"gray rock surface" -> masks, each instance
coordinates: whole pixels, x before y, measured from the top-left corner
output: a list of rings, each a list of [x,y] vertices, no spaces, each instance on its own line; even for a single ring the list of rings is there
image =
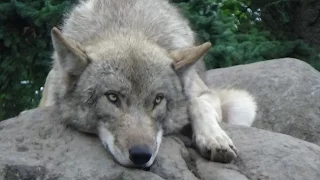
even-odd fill
[[[300,61],[292,59],[281,59],[247,65],[215,70],[207,72],[207,79],[211,85],[218,87],[228,84],[232,87],[246,88],[256,95],[260,108],[255,126],[292,135],[292,136],[272,132],[255,128],[251,128],[223,125],[239,150],[239,156],[235,161],[229,164],[225,164],[210,162],[200,157],[197,152],[190,147],[185,145],[178,136],[170,136],[164,138],[157,158],[154,165],[148,170],[125,168],[114,162],[96,136],[88,134],[80,133],[70,127],[64,126],[58,119],[53,108],[29,110],[15,118],[0,122],[0,180],[88,180],[139,180],[143,179],[154,180],[168,179],[175,180],[275,180],[314,180],[320,178],[320,146],[292,137],[293,136],[316,143],[319,139],[319,109],[320,86],[319,73],[308,65]],[[188,146],[190,140],[183,138]]]
[[[83,180],[87,179],[94,180],[139,180],[143,179],[158,180],[164,179],[179,180],[194,180],[198,179],[209,180],[254,180],[273,179],[314,180],[320,177],[320,146],[285,135],[254,128],[235,127],[227,126],[225,128],[234,141],[240,151],[239,156],[233,163],[227,164],[214,163],[203,159],[191,148],[187,148],[177,136],[164,137],[160,151],[155,163],[149,170],[129,169],[116,164],[105,150],[96,136],[77,132],[71,128],[66,127],[58,121],[52,108],[30,110],[15,118],[0,122],[0,180],[61,180],[76,179]]]
[[[217,69],[208,71],[206,75],[206,80],[213,88],[226,87],[243,88],[251,92],[256,98],[259,108],[257,119],[252,126],[259,128],[290,135],[320,145],[320,72],[316,70],[305,62],[296,59],[288,58],[272,60],[268,61],[236,66],[228,68]]]

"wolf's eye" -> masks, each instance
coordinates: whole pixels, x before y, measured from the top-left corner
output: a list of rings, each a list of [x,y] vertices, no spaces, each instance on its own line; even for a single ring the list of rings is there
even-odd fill
[[[164,98],[164,95],[160,93],[161,94],[157,94],[155,100],[154,99],[154,104],[155,106],[160,104]]]
[[[113,93],[106,93],[106,95],[109,101],[113,103],[116,103],[119,99],[118,95],[117,95]]]

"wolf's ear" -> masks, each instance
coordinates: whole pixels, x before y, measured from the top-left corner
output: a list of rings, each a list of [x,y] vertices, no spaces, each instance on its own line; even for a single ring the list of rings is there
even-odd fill
[[[56,27],[52,28],[51,33],[52,41],[55,52],[56,51],[59,61],[60,65],[65,72],[69,75],[72,76],[76,76],[81,74],[87,65],[88,64],[88,60],[87,56],[79,47],[76,43],[63,37],[62,33],[61,33]]]
[[[201,44],[202,45],[187,48],[176,50],[170,53],[169,55],[174,61],[172,64],[174,70],[179,71],[186,69],[192,65],[196,62],[203,56],[205,55],[210,48],[211,47],[211,43],[209,42],[205,42],[207,43]]]

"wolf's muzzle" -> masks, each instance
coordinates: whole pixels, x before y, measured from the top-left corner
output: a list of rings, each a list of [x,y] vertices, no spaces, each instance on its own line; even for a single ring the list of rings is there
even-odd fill
[[[147,163],[150,159],[152,155],[152,152],[150,148],[146,145],[133,145],[129,150],[129,157],[132,162],[136,165],[142,165]]]

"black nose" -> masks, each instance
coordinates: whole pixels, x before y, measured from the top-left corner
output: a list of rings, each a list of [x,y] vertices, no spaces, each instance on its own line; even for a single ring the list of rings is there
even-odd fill
[[[150,159],[152,155],[151,149],[148,146],[144,145],[135,145],[129,149],[129,157],[132,162],[137,165],[142,165],[147,163]]]

